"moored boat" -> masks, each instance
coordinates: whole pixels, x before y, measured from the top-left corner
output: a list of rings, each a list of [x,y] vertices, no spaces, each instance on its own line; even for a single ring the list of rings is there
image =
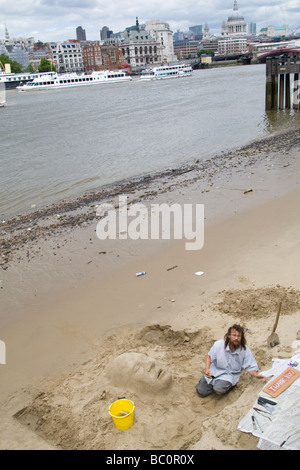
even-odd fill
[[[1,108],[5,106],[6,100],[6,93],[4,84],[0,83],[0,106]]]
[[[52,76],[44,76],[36,78],[32,81],[16,88],[20,91],[27,91],[47,89],[58,88],[62,88],[97,84],[129,81],[133,79],[131,76],[122,71],[111,71],[108,70],[93,72],[90,74],[80,74],[72,73],[60,75],[56,74]]]
[[[21,85],[31,81],[35,79],[36,78],[41,77],[45,75],[56,75],[56,72],[47,72],[25,73],[27,72],[17,74],[13,73],[5,73],[4,71],[0,71],[0,84],[3,84],[5,87],[5,89],[14,89]]]
[[[147,71],[141,75],[140,80],[155,80],[173,78],[177,78],[189,76],[192,74],[193,70],[191,66],[187,64],[179,64],[177,65],[168,65],[164,66],[154,67],[149,71]]]

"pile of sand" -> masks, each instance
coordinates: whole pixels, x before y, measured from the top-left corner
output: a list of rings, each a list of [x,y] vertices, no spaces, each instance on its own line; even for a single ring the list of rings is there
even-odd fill
[[[244,289],[226,290],[220,293],[223,295],[222,300],[215,305],[215,310],[216,309],[226,314],[237,315],[243,322],[254,318],[259,319],[276,313],[277,309],[278,303],[282,302],[280,314],[285,315],[293,313],[300,310],[300,296],[298,291],[291,287],[288,288],[278,285],[275,287],[268,287],[253,289]]]

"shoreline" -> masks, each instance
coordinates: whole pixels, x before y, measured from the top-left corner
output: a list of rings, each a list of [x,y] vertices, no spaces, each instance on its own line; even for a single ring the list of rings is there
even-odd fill
[[[238,389],[220,401],[212,397],[205,401],[195,396],[195,388],[209,344],[222,336],[229,323],[237,320],[249,327],[248,342],[262,368],[269,365],[273,355],[286,357],[293,352],[291,345],[296,339],[295,324],[299,323],[299,219],[298,215],[300,160],[300,131],[291,131],[279,136],[271,137],[209,160],[205,169],[196,165],[187,171],[152,181],[150,185],[136,187],[129,203],[140,202],[149,206],[153,202],[202,202],[205,206],[205,240],[203,249],[196,252],[184,250],[184,240],[156,241],[112,240],[100,241],[95,238],[95,199],[82,201],[85,206],[73,208],[75,215],[59,226],[64,214],[53,209],[52,215],[39,214],[36,230],[27,231],[28,223],[33,227],[31,216],[10,224],[11,233],[23,233],[10,246],[13,255],[4,266],[0,293],[3,303],[1,338],[7,344],[7,365],[0,365],[1,383],[1,448],[47,448],[166,449],[171,441],[176,449],[253,449],[258,441],[235,430],[230,437],[223,436],[229,414],[237,420],[252,402],[262,384],[243,377]],[[128,383],[112,384],[102,377],[109,359],[129,351],[150,355],[172,371],[173,380],[170,392],[145,395]],[[135,426],[121,436],[115,430],[106,409],[114,396],[133,396],[137,408]],[[272,328],[278,297],[283,296],[287,307],[283,308],[278,331],[281,342],[273,351],[266,348],[266,339]],[[158,418],[162,429],[155,435],[149,431]],[[149,408],[149,400],[157,403],[161,417]],[[148,273],[138,279],[134,274],[145,269]],[[53,225],[51,219],[57,212],[60,216]],[[125,194],[122,186],[114,195]],[[205,272],[201,277],[194,274],[199,270]],[[92,438],[88,427],[86,421],[94,431]],[[190,429],[185,427],[185,421],[191,423]]]
[[[54,234],[61,233],[65,230],[95,221],[97,204],[110,202],[117,196],[127,194],[132,198],[127,202],[131,204],[142,202],[144,198],[154,198],[164,193],[172,191],[179,185],[186,186],[202,179],[208,183],[220,173],[232,170],[242,164],[245,169],[268,156],[269,153],[283,151],[287,154],[293,147],[300,147],[300,129],[293,129],[256,140],[242,147],[223,153],[214,155],[203,161],[198,160],[176,167],[128,179],[104,186],[101,190],[87,193],[74,199],[60,201],[35,211],[10,217],[2,222],[0,229],[1,253],[0,267],[5,270],[14,256],[14,250],[19,249],[42,238]],[[135,196],[137,191],[143,191],[146,193]],[[249,155],[250,152],[255,152],[255,154]]]

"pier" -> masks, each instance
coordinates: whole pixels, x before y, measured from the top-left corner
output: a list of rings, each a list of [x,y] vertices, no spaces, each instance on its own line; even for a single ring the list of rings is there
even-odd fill
[[[293,55],[289,54],[285,54],[281,56],[267,57],[266,60],[266,83],[265,106],[265,110],[290,109],[299,109],[299,85],[300,63],[300,52],[298,51]]]

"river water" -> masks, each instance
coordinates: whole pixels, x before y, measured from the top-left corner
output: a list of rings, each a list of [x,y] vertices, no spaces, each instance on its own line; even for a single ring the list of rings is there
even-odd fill
[[[91,191],[95,191],[108,184],[172,167],[199,159],[206,159],[217,153],[241,146],[272,132],[299,124],[299,113],[284,111],[265,114],[265,64],[193,71],[193,76],[179,79],[149,82],[140,82],[136,77],[132,82],[99,85],[85,87],[22,93],[16,90],[6,91],[7,106],[0,110],[1,169],[0,174],[0,216],[4,218],[39,208],[64,199],[71,199]]]

